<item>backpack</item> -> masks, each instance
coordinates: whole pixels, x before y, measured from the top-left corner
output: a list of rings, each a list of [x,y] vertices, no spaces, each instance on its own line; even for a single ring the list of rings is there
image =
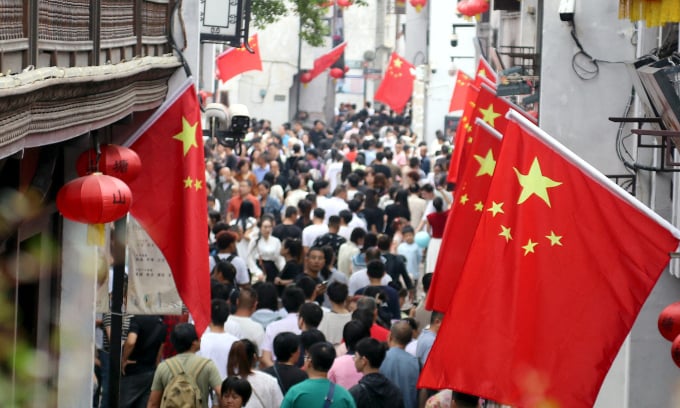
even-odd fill
[[[188,374],[180,362],[175,358],[170,358],[165,361],[173,376],[169,384],[165,387],[161,401],[160,408],[198,408],[202,407],[203,396],[196,382],[196,378],[201,371],[210,360],[202,359]]]

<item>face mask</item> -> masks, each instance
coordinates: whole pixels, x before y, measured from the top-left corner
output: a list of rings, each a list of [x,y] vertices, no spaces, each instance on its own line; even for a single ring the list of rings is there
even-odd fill
[[[219,182],[224,183],[226,182],[226,178],[224,176],[220,176],[218,177],[219,181]]]

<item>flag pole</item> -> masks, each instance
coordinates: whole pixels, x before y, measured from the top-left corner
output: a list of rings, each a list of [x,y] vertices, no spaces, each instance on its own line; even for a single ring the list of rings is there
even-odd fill
[[[640,201],[632,196],[622,188],[611,180],[590,164],[578,156],[550,135],[516,111],[511,108],[506,115],[507,119],[516,123],[533,136],[539,139],[563,156],[563,157],[574,165],[580,168],[593,179],[643,213],[671,232],[675,238],[680,238],[680,230]]]

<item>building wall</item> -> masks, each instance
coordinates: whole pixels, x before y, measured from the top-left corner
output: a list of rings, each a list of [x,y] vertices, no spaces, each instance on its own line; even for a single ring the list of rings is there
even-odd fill
[[[578,50],[570,35],[570,26],[559,19],[558,8],[559,0],[545,0],[542,51],[540,126],[546,131],[605,174],[624,173],[624,169],[615,152],[617,125],[606,119],[611,116],[622,116],[631,91],[631,82],[623,64],[599,63],[599,74],[592,80],[579,79],[572,68],[571,58]],[[680,376],[670,357],[670,344],[660,336],[656,324],[658,315],[662,308],[678,299],[680,283],[665,271],[643,308],[628,338],[607,377],[597,400],[596,407],[635,407],[664,408],[678,405],[674,398]],[[631,43],[632,23],[617,18],[617,2],[594,2],[576,1],[577,36],[587,51],[595,58],[612,61],[625,61],[635,59],[636,47]],[[653,174],[639,172],[638,196],[664,217],[669,217],[671,208],[669,175],[665,174]]]

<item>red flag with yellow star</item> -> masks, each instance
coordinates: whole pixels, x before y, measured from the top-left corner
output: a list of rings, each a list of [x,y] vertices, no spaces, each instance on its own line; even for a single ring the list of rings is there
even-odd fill
[[[642,306],[678,246],[679,231],[520,115],[511,112],[482,216],[457,288],[420,377],[418,386],[436,389],[450,388],[514,406],[592,407],[603,380]]]
[[[414,73],[414,66],[408,62],[402,57],[393,51],[384,77],[380,85],[375,94],[374,99],[386,104],[393,110],[399,114],[401,114],[412,94],[413,89]]]
[[[467,100],[467,93],[469,86],[472,82],[472,78],[459,69],[456,75],[456,81],[454,90],[450,101],[449,112],[460,110],[464,110]]]
[[[216,74],[219,79],[224,82],[244,72],[252,70],[262,71],[262,64],[257,33],[249,38],[249,44],[254,53],[249,52],[244,45],[238,48],[229,48],[219,55],[216,59],[217,70]]]
[[[498,79],[496,73],[488,62],[484,57],[480,57],[476,71],[474,85],[478,87],[485,83],[495,89]]]
[[[473,140],[469,147],[469,154],[471,159],[467,161],[457,188],[454,202],[446,224],[430,288],[426,298],[426,306],[428,310],[446,311],[449,305],[459,279],[480,218],[483,212],[488,190],[494,171],[501,143],[501,134],[477,117],[473,132]]]
[[[484,83],[478,88],[473,85],[468,86],[468,101],[464,111],[463,115],[456,131],[454,149],[448,172],[447,179],[447,183],[457,184],[460,173],[464,167],[465,163],[469,156],[466,152],[467,147],[473,142],[473,135],[472,133],[476,117],[482,118],[483,121],[503,134],[507,122],[505,115],[510,109],[514,109],[530,120],[535,123],[535,119],[520,108],[505,99],[496,96],[495,90],[486,83]]]
[[[140,129],[140,136],[130,142],[132,148],[139,156],[142,162],[141,175],[129,184],[134,199],[130,211],[162,252],[171,270],[180,297],[191,313],[198,333],[202,333],[210,321],[210,285],[208,272],[208,259],[206,197],[203,142],[200,110],[194,86],[189,80],[174,97],[169,99]]]

